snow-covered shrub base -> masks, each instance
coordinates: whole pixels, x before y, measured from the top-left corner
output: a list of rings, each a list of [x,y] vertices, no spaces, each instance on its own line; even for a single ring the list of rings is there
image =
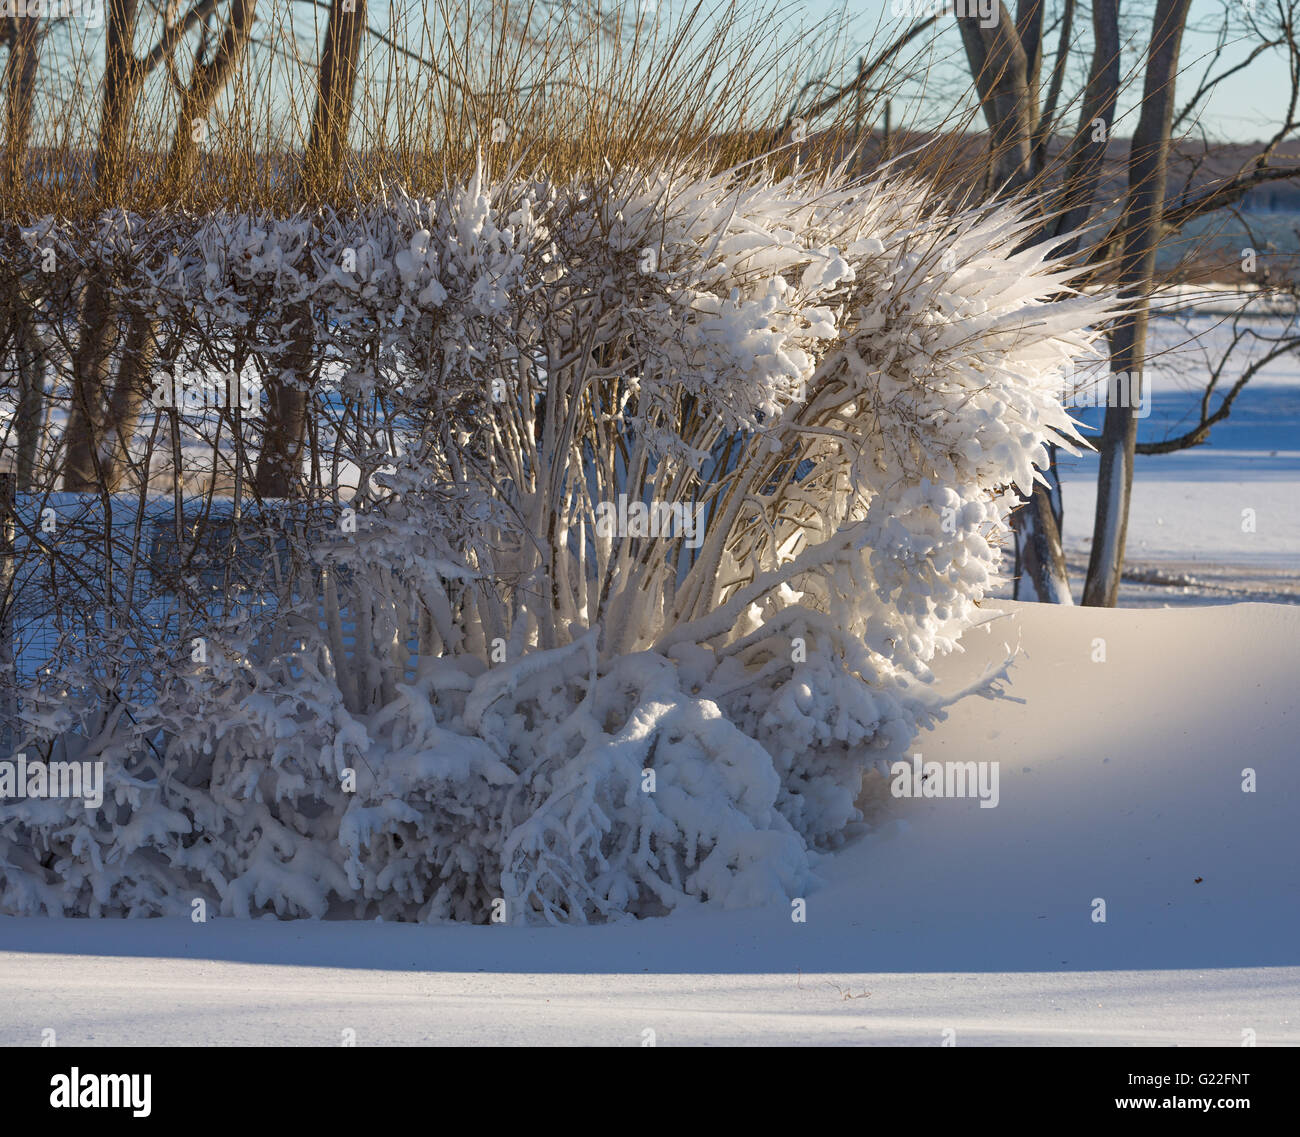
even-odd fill
[[[1030,223],[1003,208],[953,213],[908,182],[851,183],[837,174],[776,178],[755,167],[717,175],[619,174],[584,185],[478,177],[435,200],[382,202],[353,216],[107,218],[86,234],[45,220],[23,234],[33,253],[55,245],[65,265],[117,263],[120,300],[178,328],[176,368],[201,327],[205,358],[255,359],[265,373],[291,364],[288,321],[310,305],[314,356],[328,361],[313,397],[329,453],[357,472],[351,490],[325,500],[357,523],[312,543],[313,568],[278,591],[274,608],[193,616],[208,659],[184,666],[87,643],[97,671],[66,657],[23,696],[24,748],[30,757],[105,762],[107,795],[98,809],[62,799],[0,802],[0,910],[99,915],[184,914],[198,897],[222,915],[342,916],[421,920],[588,921],[663,913],[684,904],[754,905],[803,893],[817,858],[853,830],[864,772],[901,755],[943,705],[927,684],[929,660],[956,648],[995,572],[1014,489],[1028,491],[1049,440],[1077,439],[1061,401],[1064,369],[1089,352],[1105,303],[1073,293],[1044,248],[1021,248]],[[598,520],[623,496],[679,523],[611,531]],[[129,709],[105,695],[145,684],[153,698]]]

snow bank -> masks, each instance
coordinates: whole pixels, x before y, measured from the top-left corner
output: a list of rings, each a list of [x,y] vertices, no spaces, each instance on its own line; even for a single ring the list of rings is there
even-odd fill
[[[1003,765],[1001,801],[989,811],[972,801],[884,799],[873,836],[844,848],[823,866],[824,886],[807,896],[807,923],[794,924],[788,902],[742,911],[677,912],[665,919],[587,928],[466,927],[330,922],[0,920],[0,1044],[32,1044],[51,1026],[62,1044],[333,1044],[351,1027],[359,1044],[640,1044],[648,1027],[661,1044],[938,1044],[949,1028],[959,1044],[1238,1045],[1250,1029],[1260,1045],[1300,1045],[1300,857],[1294,825],[1300,798],[1294,677],[1300,670],[1300,613],[1293,607],[1259,605],[1163,612],[1005,604],[1013,617],[967,636],[967,655],[945,660],[941,683],[961,684],[1020,643],[1008,700],[965,700],[919,746],[927,760],[999,760]],[[1258,772],[1256,793],[1240,791],[1245,766]],[[1106,923],[1091,920],[1096,897],[1109,901]],[[1097,636],[1106,639],[1106,663],[1091,661]]]

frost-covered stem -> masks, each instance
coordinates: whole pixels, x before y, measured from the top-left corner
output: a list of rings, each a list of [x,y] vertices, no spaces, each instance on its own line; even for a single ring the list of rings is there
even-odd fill
[[[764,486],[772,474],[775,461],[766,446],[754,446],[747,449],[736,469],[725,481],[719,504],[717,497],[704,547],[705,555],[698,557],[680,594],[678,620],[688,620],[700,618],[715,609],[726,586],[721,579],[720,568],[722,556],[732,537],[742,512],[753,496],[753,487]]]
[[[859,521],[843,528],[834,536],[805,550],[802,554],[778,568],[763,574],[746,587],[734,593],[724,604],[694,620],[680,623],[669,629],[654,644],[653,651],[664,652],[674,644],[688,640],[699,643],[707,641],[731,628],[748,606],[774,589],[803,573],[820,567],[834,560],[850,548],[866,532],[866,521]]]
[[[604,624],[606,637],[603,647],[608,656],[617,656],[629,650],[651,615],[645,610],[647,575],[653,578],[653,570],[662,560],[664,545],[661,539],[641,538],[646,547],[641,557],[635,555],[630,535],[620,535],[617,544],[617,556],[611,565],[611,592],[599,618]],[[645,481],[649,459],[649,448],[644,439],[639,439],[630,461],[626,485],[611,487],[609,501],[624,491],[630,503],[645,498]],[[656,499],[651,495],[651,508]]]
[[[328,632],[330,639],[330,650],[335,673],[347,709],[354,714],[362,712],[354,672],[348,660],[344,641],[337,585],[333,565],[327,564],[322,567],[322,587]]]

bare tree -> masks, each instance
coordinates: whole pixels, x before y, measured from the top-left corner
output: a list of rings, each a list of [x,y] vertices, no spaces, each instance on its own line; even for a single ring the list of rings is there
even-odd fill
[[[1047,179],[1047,144],[1058,124],[1057,113],[1074,13],[1074,0],[1066,0],[1061,22],[1061,37],[1044,104],[1040,83],[1043,53],[1043,0],[1020,0],[1014,21],[1006,5],[994,4],[997,20],[987,25],[977,13],[957,17],[974,83],[989,130],[988,192],[1005,195],[1035,195],[1045,220],[1035,239],[1065,234],[1085,223],[1092,210],[1120,84],[1117,0],[1095,0],[1092,10],[1094,48],[1090,72],[1080,103],[1078,124],[1070,140],[1060,182]],[[1059,603],[1071,603],[1053,485],[1039,484],[1015,515],[1016,541],[1015,596]]]
[[[6,193],[15,193],[22,181],[31,132],[37,71],[40,63],[42,46],[48,27],[37,19],[8,17],[0,25],[0,42],[7,43],[9,49],[3,76],[4,99],[5,146],[0,181]]]
[[[232,0],[224,28],[210,59],[205,56],[210,43],[208,28],[214,12],[208,13],[194,55],[188,83],[181,83],[174,57],[169,56],[166,62],[173,86],[179,90],[180,102],[171,147],[163,169],[163,182],[181,197],[198,161],[198,141],[206,135],[209,117],[218,94],[231,78],[247,45],[254,19],[256,0]],[[157,353],[157,323],[136,310],[131,314],[109,410],[104,473],[110,488],[118,488],[131,461],[131,449],[146,394],[150,387],[149,374]]]
[[[0,37],[9,47],[3,78],[5,144],[0,172],[0,187],[7,196],[17,196],[23,181],[31,136],[37,73],[48,26],[36,19],[9,17],[0,25]],[[24,490],[32,483],[35,462],[44,425],[45,377],[43,360],[37,348],[29,309],[19,302],[9,308],[16,323],[12,329],[18,386],[18,404],[15,419],[16,446],[15,471],[17,486]]]
[[[1145,358],[1149,308],[1167,182],[1170,135],[1175,113],[1175,92],[1180,47],[1190,0],[1158,0],[1149,47],[1143,96],[1137,127],[1131,142],[1128,172],[1128,193],[1123,216],[1124,238],[1119,270],[1120,296],[1126,307],[1111,330],[1111,372],[1131,377],[1125,385],[1137,398],[1108,400],[1100,443],[1100,467],[1091,556],[1082,598],[1085,605],[1115,606],[1122,573]]]
[[[319,188],[335,186],[342,172],[365,22],[365,0],[331,0],[319,69],[314,114],[303,169],[307,183]],[[263,498],[291,497],[301,479],[302,453],[306,432],[311,389],[319,362],[313,359],[313,315],[309,302],[295,307],[287,372],[269,376],[266,387],[268,399],[265,434],[259,455],[254,490]]]
[[[352,109],[363,34],[366,29],[366,0],[331,0],[320,65],[316,99],[305,164],[309,173],[326,180],[336,177],[342,166]]]
[[[220,91],[226,86],[247,46],[255,18],[256,0],[232,0],[222,35],[210,58],[205,58],[210,39],[206,25],[196,48],[188,83],[182,86],[173,78],[181,93],[181,102],[173,142],[164,174],[166,184],[179,187],[192,173],[198,156],[197,143],[205,135],[207,118]],[[175,62],[169,58],[169,71],[175,76]]]
[[[74,359],[73,389],[67,429],[64,489],[75,493],[119,487],[144,393],[144,377],[153,355],[152,328],[136,319],[123,331],[121,314],[111,298],[103,274],[94,272],[87,282],[81,323],[82,333]],[[96,193],[105,205],[115,205],[125,192],[134,112],[147,78],[164,64],[175,76],[175,55],[186,33],[216,12],[219,0],[202,0],[180,16],[169,7],[164,29],[152,48],[143,56],[136,55],[135,40],[141,21],[140,0],[107,0],[105,11],[105,63],[94,167]],[[246,46],[252,26],[255,0],[232,0],[221,44],[210,64],[196,57],[189,84],[181,89],[181,107],[166,172],[178,181],[192,169],[195,156],[193,122],[207,115]],[[118,359],[118,373],[114,384],[113,360]]]
[[[976,14],[957,17],[975,85],[989,129],[989,190],[1033,197],[1044,216],[1038,236],[1066,238],[1058,253],[1079,256],[1095,268],[1091,281],[1117,281],[1126,310],[1110,331],[1111,373],[1137,378],[1114,387],[1140,396],[1107,407],[1100,444],[1101,462],[1091,558],[1083,595],[1084,604],[1115,604],[1124,556],[1148,318],[1157,248],[1190,222],[1231,206],[1255,185],[1300,174],[1296,166],[1272,164],[1279,145],[1299,126],[1296,113],[1300,92],[1300,51],[1296,41],[1296,0],[1275,0],[1270,25],[1250,10],[1244,24],[1256,41],[1244,61],[1229,66],[1223,61],[1236,13],[1224,4],[1218,40],[1190,99],[1180,109],[1175,102],[1181,40],[1191,5],[1183,0],[1158,0],[1144,51],[1145,68],[1138,124],[1130,146],[1123,206],[1099,234],[1082,235],[1105,203],[1097,200],[1118,98],[1123,90],[1119,0],[1093,0],[1091,65],[1080,97],[1078,125],[1055,160],[1049,144],[1057,134],[1076,13],[1075,0],[1064,0],[1057,23],[1059,37],[1044,104],[1039,105],[1039,82],[1043,61],[1043,0],[1019,0],[1014,21],[1006,7],[996,4],[997,20],[987,28]],[[1269,49],[1287,52],[1291,76],[1290,96],[1273,136],[1232,176],[1203,185],[1170,189],[1168,173],[1176,124],[1194,122],[1199,108],[1216,87]],[[1027,577],[1038,599],[1070,601],[1059,532],[1059,511],[1048,488],[1041,485],[1017,515],[1017,597]],[[1225,417],[1232,405],[1229,398],[1218,408]],[[1194,432],[1208,430],[1208,412]]]

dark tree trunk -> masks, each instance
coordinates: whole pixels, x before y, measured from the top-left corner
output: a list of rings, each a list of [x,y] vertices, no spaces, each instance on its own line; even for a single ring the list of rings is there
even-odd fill
[[[1109,399],[1103,424],[1097,506],[1090,560],[1083,596],[1085,605],[1113,607],[1117,602],[1124,559],[1140,403],[1144,385],[1139,379],[1145,359],[1149,296],[1160,235],[1180,44],[1190,0],[1157,0],[1139,121],[1130,148],[1128,197],[1125,208],[1123,249],[1119,268],[1120,293],[1129,310],[1117,320],[1111,335],[1111,373],[1133,377],[1121,387],[1133,396],[1125,400]],[[1121,401],[1134,405],[1113,405]]]
[[[342,172],[362,40],[365,29],[366,0],[354,0],[351,11],[344,11],[346,0],[332,0],[322,55],[312,125],[303,167],[308,189],[324,194],[337,185]],[[315,366],[311,305],[303,303],[289,313],[295,327],[287,372],[267,378],[266,425],[255,478],[255,490],[262,498],[290,497],[302,481],[302,460],[313,371]]]

